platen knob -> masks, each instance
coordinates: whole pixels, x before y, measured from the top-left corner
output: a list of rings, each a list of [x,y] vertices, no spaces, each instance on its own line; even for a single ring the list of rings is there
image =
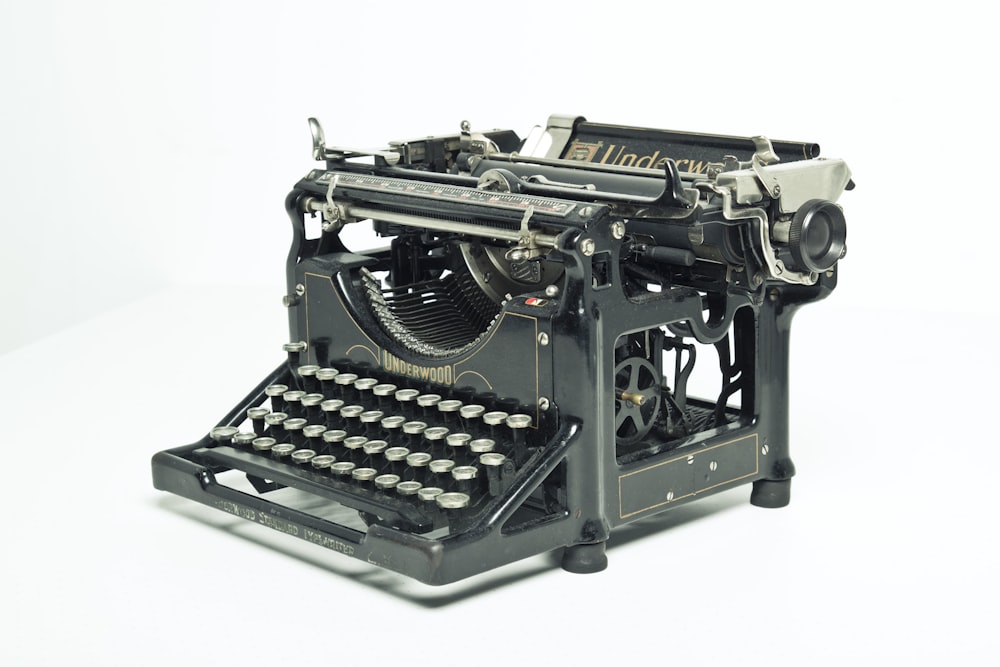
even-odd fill
[[[814,199],[806,202],[794,215],[788,234],[788,244],[797,269],[813,272],[823,272],[833,267],[846,251],[846,222],[842,209],[832,202],[820,199]]]

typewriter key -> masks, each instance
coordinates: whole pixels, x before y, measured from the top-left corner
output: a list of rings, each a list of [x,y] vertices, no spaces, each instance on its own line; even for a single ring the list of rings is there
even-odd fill
[[[397,444],[400,440],[402,433],[402,427],[405,422],[405,418],[398,415],[385,417],[380,421],[383,437],[392,444]]]
[[[343,442],[343,446],[347,449],[346,456],[352,461],[357,464],[363,460],[364,454],[363,447],[366,442],[368,442],[368,438],[361,436],[352,436],[346,438]]]
[[[346,401],[351,400],[355,400],[356,396],[356,392],[353,388],[353,384],[359,377],[352,373],[340,373],[334,378],[334,382],[337,388],[337,393],[340,398]]]
[[[271,406],[271,410],[274,412],[283,412],[285,408],[285,404],[283,398],[283,394],[288,391],[289,387],[287,385],[279,384],[272,384],[265,388],[265,395],[270,398]]]
[[[341,408],[340,413],[344,423],[344,429],[351,433],[359,433],[361,429],[360,415],[365,412],[365,408],[360,405],[347,405]]]
[[[457,466],[451,470],[452,477],[455,482],[455,487],[460,493],[471,494],[476,490],[476,478],[479,470],[474,466]]]
[[[212,429],[210,433],[210,437],[216,445],[230,444],[234,436],[238,433],[238,429],[236,427],[228,426],[220,426]]]
[[[384,453],[388,447],[388,443],[383,440],[370,440],[363,445],[363,450],[365,454],[365,464],[369,466],[377,469],[386,463],[383,457]]]
[[[420,409],[420,413],[424,420],[431,421],[437,416],[437,405],[443,398],[437,394],[421,394],[416,398],[416,402]]]
[[[344,405],[344,401],[340,399],[330,399],[321,402],[320,407],[324,414],[327,427],[332,429],[341,428],[344,424],[339,412]]]
[[[372,481],[378,475],[378,471],[372,468],[365,467],[363,468],[354,468],[351,472],[352,479],[363,486],[368,486]]]
[[[251,446],[252,441],[258,437],[258,434],[251,432],[240,432],[233,437],[233,445],[246,448]]]
[[[306,392],[299,390],[291,390],[286,392],[282,395],[286,405],[285,411],[292,417],[302,417],[304,414],[301,401],[306,394]]]
[[[298,373],[301,379],[301,388],[307,392],[318,392],[320,388],[316,375],[320,368],[318,365],[303,365],[298,368]]]
[[[356,467],[354,463],[345,461],[338,461],[330,465],[330,472],[338,479],[344,481],[350,481],[352,472]]]
[[[299,446],[305,444],[305,438],[303,434],[303,430],[308,424],[307,420],[303,418],[290,418],[285,420],[282,425],[285,431],[286,439],[292,444]]]
[[[485,407],[481,405],[472,404],[462,406],[459,411],[460,420],[464,429],[470,433],[476,433],[482,424],[481,420],[486,411]]]
[[[308,443],[310,447],[318,451],[324,449],[324,441],[322,437],[327,428],[323,425],[311,424],[303,428],[303,435],[308,439]]]
[[[265,425],[264,417],[269,413],[268,408],[258,407],[247,409],[247,417],[252,423],[254,432],[260,435],[264,435]]]
[[[419,409],[416,405],[416,399],[420,392],[413,389],[401,389],[395,392],[394,397],[399,404],[401,413],[409,419],[413,419],[419,416]]]
[[[289,443],[275,444],[271,449],[271,453],[274,458],[280,460],[286,459],[292,452],[296,451],[296,446]]]
[[[334,394],[336,387],[334,380],[338,373],[337,369],[331,368],[321,368],[316,373],[316,377],[320,383],[320,391],[326,397],[334,396]]]
[[[301,403],[305,411],[305,417],[311,422],[319,422],[323,420],[324,416],[321,405],[324,400],[323,394],[319,393],[309,393],[302,397]]]
[[[427,467],[432,459],[431,455],[424,452],[414,452],[407,455],[405,460],[407,468],[404,472],[404,478],[417,481],[422,483],[426,481],[427,477]]]
[[[430,475],[429,479],[434,485],[444,489],[449,489],[452,485],[451,471],[455,466],[455,462],[449,459],[434,459],[428,465]]]
[[[266,432],[274,434],[276,431],[283,434],[283,430],[282,425],[284,421],[288,419],[289,415],[283,412],[272,412],[264,416],[264,420],[267,427]]]
[[[521,465],[527,458],[527,446],[525,430],[531,425],[532,420],[529,415],[521,414],[515,414],[510,416],[506,420],[506,424],[511,430],[513,445],[512,449],[516,464]]]
[[[260,453],[267,453],[277,442],[273,437],[259,437],[254,439],[251,444],[254,450]]]
[[[402,447],[390,447],[383,452],[383,456],[388,464],[388,470],[392,473],[402,475],[406,465],[406,458],[410,453],[409,449]]]
[[[427,502],[431,502],[435,500],[437,496],[441,495],[444,491],[443,489],[436,487],[422,487],[417,491],[417,495],[420,500]]]
[[[470,452],[477,454],[481,454],[494,451],[495,445],[495,440],[488,438],[481,438],[470,441],[468,445]]]
[[[460,464],[468,460],[468,445],[472,438],[470,434],[464,433],[452,433],[447,435],[445,441],[451,451],[450,454],[451,458]]]
[[[415,496],[422,487],[420,482],[409,480],[411,481],[405,481],[399,482],[396,486],[396,491],[398,495],[405,497]]]
[[[448,492],[442,493],[436,495],[435,500],[439,507],[449,510],[467,508],[471,499],[468,494],[459,492]]]
[[[312,458],[310,462],[312,467],[317,470],[321,471],[329,469],[331,465],[336,462],[336,458],[331,455],[319,455]]]
[[[492,452],[483,454],[478,458],[485,470],[488,490],[491,496],[496,496],[505,491],[513,476],[513,463],[502,454]]]
[[[446,424],[453,425],[458,423],[458,414],[463,405],[461,401],[451,399],[438,402],[437,407],[442,421]]]
[[[375,478],[374,481],[376,488],[384,492],[389,491],[397,487],[401,480],[398,474],[382,474]]]
[[[429,427],[424,421],[410,421],[403,424],[402,428],[404,433],[407,437],[406,442],[411,449],[420,449],[423,445],[423,432]]]
[[[297,464],[304,465],[311,462],[316,456],[316,452],[311,449],[300,449],[293,452],[291,456],[292,461]]]
[[[373,438],[378,438],[381,434],[380,422],[384,416],[383,412],[379,410],[369,410],[361,413],[359,416],[363,431],[366,436]]]
[[[393,397],[398,387],[394,384],[383,383],[375,386],[372,390],[373,394],[377,397],[377,404],[379,409],[385,411],[389,411],[392,404],[393,406]]]

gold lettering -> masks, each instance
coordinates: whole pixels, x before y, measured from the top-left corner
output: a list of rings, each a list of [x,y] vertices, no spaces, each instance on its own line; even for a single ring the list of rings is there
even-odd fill
[[[621,157],[620,161],[616,162],[617,165],[622,166],[631,167],[635,161],[638,156],[634,153],[630,153],[625,155]]]
[[[688,160],[689,165],[688,170],[689,173],[695,173],[699,174],[704,173],[707,169],[708,163],[701,161],[695,162],[692,160]]]
[[[612,152],[616,146],[615,144],[610,144],[603,158],[600,160],[600,164],[605,164]]]
[[[661,153],[658,149],[654,154],[641,157],[635,162],[634,166],[638,168],[647,167],[652,167],[654,162],[655,162]],[[643,161],[647,161],[644,166]]]

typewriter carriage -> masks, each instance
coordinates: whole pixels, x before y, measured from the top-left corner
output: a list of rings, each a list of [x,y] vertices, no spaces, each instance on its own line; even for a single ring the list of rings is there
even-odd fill
[[[846,225],[836,197],[853,183],[843,161],[819,159],[817,145],[593,125],[578,117],[552,117],[545,155],[517,155],[522,142],[510,131],[475,133],[464,123],[458,135],[392,143],[383,151],[328,148],[320,125],[311,119],[314,158],[326,161],[297,184],[285,202],[294,232],[287,265],[288,358],[201,441],[153,457],[155,485],[435,585],[449,582],[535,554],[566,546],[563,568],[580,573],[604,569],[604,544],[617,526],[740,484],[753,483],[751,503],[772,508],[787,504],[793,467],[788,452],[788,340],[791,317],[800,305],[826,297],[836,284],[836,263],[846,251]],[[460,422],[447,414],[392,404],[411,419],[496,436],[495,466],[455,449],[453,462],[477,465],[476,484],[405,469],[287,429],[250,423],[248,409],[286,409],[266,388],[278,385],[358,402],[366,389],[321,387],[313,375],[317,366],[376,379],[505,415],[495,424]],[[333,479],[328,470],[299,466],[251,445],[251,436],[292,440],[292,450],[332,452],[378,468],[446,487],[435,502],[383,493],[352,478]],[[358,513],[366,525],[337,522],[274,500],[285,486]],[[389,246],[356,252],[345,246],[341,231],[366,220]],[[350,424],[353,428],[444,455],[438,443]],[[595,160],[625,141],[639,147],[611,167]],[[253,489],[235,488],[219,481],[233,470],[245,473]],[[714,391],[705,392],[704,371],[715,358]],[[659,159],[666,147],[693,156],[682,160]],[[743,160],[721,152],[745,150]],[[324,419],[315,409],[306,422]],[[680,163],[699,168],[682,174]],[[647,158],[651,169],[632,166]]]

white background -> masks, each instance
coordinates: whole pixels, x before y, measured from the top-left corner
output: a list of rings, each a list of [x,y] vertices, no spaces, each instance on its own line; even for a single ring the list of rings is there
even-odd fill
[[[998,587],[994,476],[1000,462],[993,413],[1000,317],[993,284],[1000,223],[995,212],[996,21],[962,2],[884,6],[873,3],[639,3],[284,2],[280,11],[245,3],[36,2],[0,8],[0,392],[5,408],[4,542],[0,555],[3,607],[12,619],[0,626],[0,662],[7,664],[264,664],[320,664],[350,658],[419,664],[614,661],[696,664],[811,664],[904,659],[910,664],[994,662]],[[280,300],[289,229],[282,198],[311,166],[307,116],[321,118],[329,143],[365,146],[457,129],[459,121],[526,132],[554,112],[579,113],[594,121],[819,142],[825,155],[848,160],[858,188],[842,197],[849,225],[849,252],[834,296],[799,313],[793,336],[792,452],[799,470],[789,508],[770,512],[748,506],[746,487],[645,521],[613,535],[608,571],[585,578],[564,573],[542,556],[451,588],[432,589],[152,490],[147,460],[156,451],[195,440],[276,363],[287,332]]]

